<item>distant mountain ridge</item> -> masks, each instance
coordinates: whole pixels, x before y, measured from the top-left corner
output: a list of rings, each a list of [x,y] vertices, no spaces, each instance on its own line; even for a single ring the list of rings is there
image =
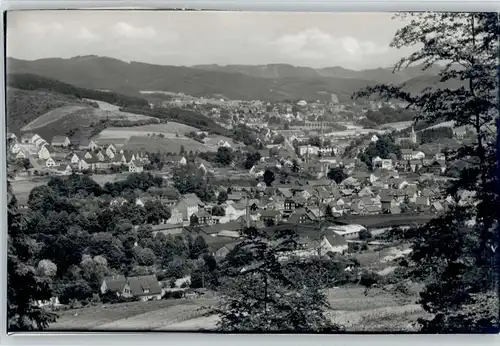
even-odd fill
[[[315,69],[310,67],[296,66],[285,64],[247,65],[219,65],[214,64],[210,65],[195,65],[191,67],[209,71],[227,72],[232,73],[239,73],[258,78],[305,78],[322,77],[345,78],[368,80],[372,80],[381,83],[402,83],[416,77],[427,76],[436,76],[439,72],[439,67],[432,67],[424,71],[422,65],[409,67],[400,71],[393,72],[393,68],[380,68],[360,70],[359,71],[348,69],[338,66]]]
[[[330,100],[332,94],[336,94],[341,102],[349,99],[353,93],[364,87],[380,83],[393,83],[398,84],[403,81],[413,89],[420,88],[422,83],[411,83],[413,79],[423,77],[433,83],[439,79],[436,75],[420,73],[418,67],[405,70],[393,77],[390,69],[381,69],[358,71],[349,70],[338,67],[318,69],[281,64],[274,64],[258,66],[240,65],[219,66],[215,65],[199,65],[195,67],[157,65],[139,62],[127,62],[112,58],[89,55],[66,59],[58,58],[49,58],[30,61],[8,58],[6,62],[8,74],[34,74],[58,80],[78,87],[101,90],[105,89],[128,95],[139,96],[141,91],[161,91],[180,92],[198,97],[211,97],[238,100],[255,100],[274,101],[303,99],[308,100]]]

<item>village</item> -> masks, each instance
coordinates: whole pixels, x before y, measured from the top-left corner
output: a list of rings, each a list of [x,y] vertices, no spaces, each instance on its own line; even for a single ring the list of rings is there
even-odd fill
[[[237,121],[258,120],[252,125],[256,134],[253,154],[249,155],[252,146],[243,147],[229,140],[219,140],[217,152],[234,153],[234,160],[226,166],[202,159],[203,152],[185,152],[162,154],[162,168],[152,167],[150,158],[155,152],[142,150],[134,151],[123,149],[123,142],[110,140],[102,141],[91,137],[90,129],[83,129],[70,136],[55,136],[47,140],[35,133],[8,134],[9,159],[18,164],[11,174],[20,186],[25,181],[77,174],[89,176],[102,184],[125,179],[130,175],[146,172],[161,176],[169,191],[162,195],[162,188],[138,192],[132,200],[119,196],[108,201],[110,207],[131,203],[137,207],[146,207],[149,201],[159,201],[169,212],[169,218],[160,220],[150,225],[153,237],[160,233],[165,236],[203,238],[211,255],[220,262],[240,241],[242,229],[250,226],[259,228],[294,227],[300,236],[304,248],[295,255],[314,256],[320,248],[325,253],[348,254],[350,243],[360,242],[360,233],[377,234],[391,228],[416,226],[445,211],[454,199],[441,193],[442,183],[448,180],[446,155],[435,146],[421,150],[414,127],[407,123],[405,132],[390,127],[383,130],[363,129],[351,122],[339,130],[337,122],[317,117],[326,114],[318,110],[318,104],[308,107],[304,100],[296,104],[304,112],[311,114],[306,121],[296,122],[284,129],[247,115],[264,113],[234,104],[235,114],[244,114],[246,118]],[[122,297],[138,297],[142,300],[161,299],[167,292],[182,291],[183,297],[198,297],[207,291],[189,288],[189,279],[159,282],[154,275],[126,277],[118,273],[102,280],[100,295],[111,291]],[[203,201],[194,193],[172,194],[174,170],[189,166],[216,177],[210,187],[216,196],[212,201]],[[395,153],[372,156],[368,165],[360,160],[359,155],[388,134],[395,136],[394,143],[398,146],[405,142],[408,149],[401,149],[398,157]],[[338,106],[338,100],[321,108],[338,115],[350,107]],[[284,120],[293,107],[280,105],[270,109],[273,116],[279,115],[279,109],[284,109]],[[17,196],[20,209],[27,210],[29,192]],[[242,166],[235,163],[236,157],[255,156]],[[465,131],[454,129],[453,136],[457,141],[464,139]],[[321,237],[317,234],[317,227],[327,229]],[[196,135],[205,138],[209,133],[200,130]],[[369,109],[379,109],[383,105],[371,104]],[[351,150],[354,154],[346,155],[346,150]],[[300,111],[295,118],[302,120]],[[219,114],[212,109],[211,114]]]

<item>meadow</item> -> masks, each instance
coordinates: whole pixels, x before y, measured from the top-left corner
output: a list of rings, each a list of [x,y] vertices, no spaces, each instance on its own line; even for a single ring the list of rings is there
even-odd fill
[[[44,114],[40,116],[23,127],[20,131],[31,131],[40,127],[44,127],[65,117],[78,111],[80,111],[89,107],[73,105],[69,105],[67,106],[59,107]]]

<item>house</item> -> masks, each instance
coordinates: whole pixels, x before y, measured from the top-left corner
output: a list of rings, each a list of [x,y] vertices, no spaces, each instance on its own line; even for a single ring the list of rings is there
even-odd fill
[[[290,224],[298,224],[311,223],[316,221],[317,217],[309,210],[305,208],[301,208],[296,210],[289,216],[289,217],[286,222]]]
[[[70,154],[69,159],[72,164],[78,164],[80,160],[80,159],[77,154],[73,153],[74,154]]]
[[[145,276],[128,277],[124,290],[129,289],[131,296],[138,298],[143,301],[152,300],[160,300],[162,297],[162,291],[158,281],[155,275],[148,275]]]
[[[343,237],[345,239],[357,239],[359,238],[359,234],[362,230],[366,230],[366,228],[360,225],[354,224],[349,224],[351,225],[346,225],[332,226],[328,227],[328,229]]]
[[[194,199],[185,197],[177,204],[176,208],[182,213],[183,219],[189,221],[191,216],[197,212],[198,212],[199,208],[199,202]]]
[[[45,166],[49,168],[49,167],[53,167],[57,166],[56,162],[50,157],[49,158],[45,160]]]
[[[348,244],[344,238],[333,232],[327,230],[322,237],[317,230],[310,228],[308,229],[304,227],[303,229],[298,229],[297,233],[299,236],[298,245],[299,243],[299,249],[292,252],[291,255],[301,257],[306,257],[322,255],[326,254],[330,252],[344,254],[348,249]],[[285,254],[284,258],[287,258]]]
[[[90,167],[90,165],[83,159],[81,159],[78,163],[78,170],[81,171],[85,171],[89,169]]]
[[[108,158],[113,160],[117,152],[115,146],[114,148],[113,144],[110,144],[106,149],[105,153]]]
[[[382,161],[384,160],[378,156],[377,156],[373,158],[372,159],[372,165],[373,167],[377,167],[381,166]]]
[[[423,164],[422,160],[415,159],[411,159],[409,164],[412,172],[417,172],[421,167],[422,169]]]
[[[57,169],[60,174],[64,175],[68,175],[72,173],[72,169],[70,165],[66,164],[67,165],[60,165]]]
[[[54,147],[64,147],[64,148],[68,147],[71,143],[68,137],[64,136],[54,136],[51,141],[51,145]]]
[[[128,167],[129,171],[129,172],[138,173],[143,172],[144,168],[144,164],[139,161],[134,161],[130,162],[130,163]]]
[[[270,209],[271,210],[264,210],[260,212],[260,220],[266,224],[278,224],[281,220],[281,214],[279,211]]]
[[[15,156],[16,159],[25,159],[29,156],[22,150],[19,150]]]
[[[201,209],[203,210],[199,210],[195,213],[190,216],[190,222],[192,223],[196,223],[200,225],[211,225],[213,222],[212,215],[207,212],[208,211]]]
[[[381,169],[388,170],[392,170],[393,168],[393,163],[391,159],[382,159],[380,165]]]
[[[169,163],[183,165],[187,164],[187,161],[185,157],[183,156],[171,156],[166,158],[166,162]]]
[[[36,140],[37,140],[41,137],[40,136],[34,133],[24,133],[21,137],[21,143],[24,144],[35,144]]]
[[[47,146],[43,146],[39,149],[37,154],[39,159],[46,160],[50,158],[51,158],[51,154]]]
[[[412,159],[413,157],[412,152],[413,154],[413,150],[409,149],[401,149],[401,155],[403,159],[404,160],[408,161]]]
[[[112,275],[104,278],[101,284],[100,289],[101,294],[106,294],[107,292],[111,292],[116,293],[117,296],[123,296],[125,293],[125,296],[130,296],[130,292],[124,292],[125,287],[127,283],[127,279],[122,275]]]
[[[370,141],[374,143],[378,141],[379,139],[375,134],[371,137]]]
[[[239,192],[234,192],[229,194],[228,195],[227,200],[232,201],[238,202],[239,201],[243,199],[243,195]]]
[[[171,208],[171,214],[170,218],[165,222],[168,224],[179,224],[183,222],[183,215],[181,211],[179,209],[174,207],[175,208]]]
[[[78,148],[81,150],[94,150],[98,148],[98,146],[93,140],[86,138],[82,138],[79,143]]]
[[[18,143],[14,143],[11,147],[10,150],[12,154],[16,154],[20,151],[22,150],[20,145]]]

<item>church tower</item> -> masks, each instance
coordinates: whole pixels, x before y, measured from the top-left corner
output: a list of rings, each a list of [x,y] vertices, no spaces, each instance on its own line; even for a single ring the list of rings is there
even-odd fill
[[[412,129],[410,139],[412,143],[416,144],[417,142],[417,138],[416,134],[414,130],[414,126],[412,124]]]

